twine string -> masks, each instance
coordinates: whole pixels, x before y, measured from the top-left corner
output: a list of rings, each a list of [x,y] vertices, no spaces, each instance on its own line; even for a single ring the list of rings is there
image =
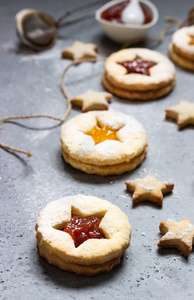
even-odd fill
[[[84,59],[79,59],[73,60],[73,62],[68,65],[64,70],[61,77],[61,89],[64,96],[67,102],[67,108],[62,118],[57,117],[49,115],[43,114],[28,115],[24,116],[25,115],[17,116],[8,116],[1,118],[0,119],[0,124],[1,124],[6,121],[22,119],[39,118],[48,118],[54,120],[59,121],[59,124],[63,123],[66,119],[71,111],[71,107],[72,107],[70,98],[66,88],[65,81],[65,77],[67,72],[71,67],[79,64],[83,62],[94,62],[98,60],[95,58],[82,58]],[[4,148],[8,150],[25,154],[29,157],[33,155],[32,151],[27,151],[20,149],[7,145],[2,142],[0,142],[0,147]],[[97,59],[100,60],[104,58],[102,58]]]
[[[0,119],[0,124],[1,124],[6,121],[11,120],[25,119],[34,118],[48,118],[54,120],[59,121],[59,125],[65,121],[69,114],[72,108],[71,101],[68,94],[65,83],[65,76],[67,72],[71,67],[79,64],[83,62],[94,62],[98,60],[102,60],[106,59],[102,57],[100,58],[86,58],[73,60],[64,70],[61,77],[61,89],[65,98],[67,102],[67,107],[65,113],[62,118],[57,117],[49,115],[42,114],[14,116],[8,116],[1,118]],[[194,7],[192,7],[189,11],[187,17],[184,21],[179,20],[179,19],[167,16],[163,19],[169,24],[165,25],[165,26],[161,32],[160,36],[157,38],[147,37],[143,40],[159,42],[163,42],[164,39],[167,33],[172,27],[176,26],[180,28],[184,26],[189,26],[194,25]],[[8,150],[25,154],[30,157],[34,154],[30,151],[27,151],[19,149],[16,148],[5,144],[1,142],[0,143],[0,147],[4,148]],[[126,48],[131,44],[128,42],[124,44],[122,48]]]
[[[168,24],[164,26],[164,27],[161,32],[159,37],[153,38],[155,37],[146,37],[141,39],[141,41],[146,41],[157,42],[162,43],[167,33],[171,28],[176,26],[179,28],[183,27],[184,26],[189,26],[194,25],[194,7],[192,7],[189,11],[186,19],[183,21],[179,19],[171,17],[168,16],[164,18],[164,21]],[[127,48],[131,43],[132,42],[127,42],[123,45],[122,49]],[[139,41],[138,39],[137,42]]]

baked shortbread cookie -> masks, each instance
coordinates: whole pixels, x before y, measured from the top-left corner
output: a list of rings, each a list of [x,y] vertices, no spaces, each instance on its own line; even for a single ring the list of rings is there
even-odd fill
[[[172,191],[174,187],[174,183],[164,182],[157,180],[157,178],[150,173],[145,177],[143,179],[129,180],[125,182],[126,186],[129,191],[133,193],[133,199],[132,197],[133,205],[138,204],[144,201],[149,201],[156,204],[161,205],[163,204],[163,195]]]
[[[166,118],[170,118],[171,119],[176,120],[179,128],[182,128],[188,125],[194,125],[194,103],[189,102],[182,100],[180,100],[178,105],[175,106],[167,109],[165,110],[166,116]]]
[[[108,106],[108,102],[112,99],[112,94],[105,92],[98,92],[91,90],[87,90],[85,93],[77,96],[72,99],[71,102],[74,105],[78,105],[76,106],[82,107],[82,112],[85,112],[95,110],[108,110],[109,104]]]
[[[79,169],[89,174],[110,175],[115,175],[130,171],[138,166],[145,158],[147,151],[147,136],[142,124],[132,117],[119,112],[103,111],[93,111],[81,114],[68,121],[61,129],[61,151],[65,160],[75,168]]]
[[[174,63],[183,68],[192,71],[194,71],[194,25],[190,26],[179,29],[174,33],[172,37],[172,41],[169,47],[169,55],[171,59],[172,59]]]
[[[131,48],[129,49],[124,49],[112,54],[106,59],[102,81],[106,89],[117,96],[134,100],[148,100],[160,98],[170,92],[175,83],[175,70],[174,66],[167,57],[156,51],[139,48]]]
[[[118,207],[107,201],[91,196],[77,195],[67,197],[48,203],[44,209],[40,213],[36,225],[36,238],[40,256],[44,257],[49,263],[53,264],[66,271],[74,272],[79,275],[87,275],[89,276],[104,272],[110,271],[113,267],[119,263],[126,249],[130,246],[131,232],[131,227],[126,216]],[[98,220],[98,226],[94,225],[94,220]],[[100,233],[96,236],[97,231]],[[77,240],[80,243],[76,244]]]
[[[185,257],[188,257],[190,253],[192,250],[192,245],[194,245],[194,227],[191,223],[190,219],[185,219],[179,222],[166,221],[162,221],[159,226],[159,228],[161,232],[164,236],[162,237],[157,245],[160,247],[170,248],[173,247],[177,248]]]
[[[88,43],[84,43],[80,41],[75,41],[72,46],[62,51],[62,58],[69,58],[75,60],[77,60],[87,58],[97,59],[97,55],[96,50],[97,52],[97,46],[96,44]]]

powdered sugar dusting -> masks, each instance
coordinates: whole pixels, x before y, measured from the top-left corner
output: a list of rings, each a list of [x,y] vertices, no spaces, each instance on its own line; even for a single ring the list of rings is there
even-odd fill
[[[106,111],[100,112],[98,111],[88,112],[88,113],[79,115],[69,121],[62,127],[61,134],[61,139],[63,148],[71,157],[87,163],[102,165],[116,164],[127,161],[143,152],[147,144],[147,140],[146,133],[142,125],[132,117],[122,113]],[[93,138],[85,133],[91,130],[91,129],[98,124],[102,127],[104,126],[108,126],[116,130],[117,128],[117,135],[120,140],[106,140],[103,142],[95,145]]]

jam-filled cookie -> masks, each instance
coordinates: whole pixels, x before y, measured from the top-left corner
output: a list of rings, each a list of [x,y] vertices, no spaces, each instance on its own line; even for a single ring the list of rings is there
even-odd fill
[[[172,41],[169,48],[169,55],[171,59],[172,59],[174,63],[183,68],[192,71],[194,71],[194,26],[184,27],[178,30],[174,33],[172,37]]]
[[[126,249],[130,246],[131,232],[131,227],[125,214],[116,206],[107,201],[91,196],[77,195],[67,197],[48,203],[46,207],[40,212],[36,225],[36,238],[40,256],[44,257],[49,263],[53,264],[66,271],[74,272],[79,275],[86,275],[91,276],[103,272],[109,272],[113,267],[119,263]]]
[[[137,48],[131,48],[129,49],[124,49],[110,55],[105,62],[104,71],[102,82],[106,89],[117,96],[133,100],[150,100],[159,98],[170,92],[175,83],[175,70],[174,66],[167,57],[158,52],[147,49]]]
[[[132,117],[119,112],[103,111],[92,111],[77,116],[68,121],[61,129],[61,150],[65,161],[77,169],[79,169],[89,174],[110,175],[116,175],[132,170],[141,164],[147,153],[147,136],[142,124]]]

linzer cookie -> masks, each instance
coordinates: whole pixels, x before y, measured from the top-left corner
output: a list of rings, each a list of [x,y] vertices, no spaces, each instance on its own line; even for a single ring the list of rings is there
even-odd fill
[[[142,124],[132,117],[119,112],[101,111],[92,111],[77,116],[68,121],[61,129],[61,151],[66,162],[75,168],[83,171],[89,174],[110,175],[116,175],[132,170],[142,163],[147,153],[147,136]]]
[[[178,249],[185,257],[188,257],[190,253],[192,250],[192,245],[194,245],[194,227],[191,223],[190,219],[185,219],[179,222],[165,221],[161,222],[159,227],[162,234],[164,235],[160,240],[158,244],[158,247],[162,247],[169,248],[174,247]]]
[[[172,41],[169,47],[169,55],[171,59],[172,59],[174,63],[183,68],[192,71],[194,71],[194,26],[184,27],[178,30],[174,33],[172,37]]]
[[[84,275],[91,276],[100,273],[110,271],[113,267],[119,263],[126,250],[130,245],[131,233],[131,228],[127,216],[116,206],[105,200],[90,196],[78,195],[66,197],[49,203],[40,213],[36,225],[36,238],[40,256],[44,257],[48,262],[66,271],[74,272],[79,275]]]
[[[158,52],[147,49],[137,48],[132,48],[128,49],[124,49],[110,55],[105,62],[104,71],[102,81],[106,89],[117,96],[133,100],[150,100],[159,98],[170,92],[175,83],[175,68],[168,58]]]

